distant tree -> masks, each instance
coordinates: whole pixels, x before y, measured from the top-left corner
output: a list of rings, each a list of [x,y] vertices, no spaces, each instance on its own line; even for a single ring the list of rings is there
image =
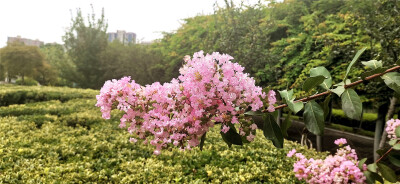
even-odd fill
[[[80,87],[87,88],[99,88],[105,82],[100,79],[102,78],[101,63],[101,54],[107,47],[107,37],[106,33],[107,27],[107,23],[104,17],[104,8],[101,16],[98,20],[93,12],[88,16],[87,23],[85,20],[80,9],[77,9],[77,13],[75,17],[72,17],[71,21],[72,21],[70,28],[66,32],[63,38],[67,52],[70,57],[75,65],[76,66],[77,74],[75,81]]]
[[[41,47],[41,52],[45,55],[45,59],[51,67],[55,70],[55,74],[58,79],[57,80],[55,84],[56,85],[66,85],[71,86],[73,81],[75,81],[79,80],[78,74],[76,68],[75,63],[73,63],[71,59],[70,59],[63,46],[59,44],[47,44]]]
[[[1,49],[1,62],[4,67],[4,69],[7,73],[9,80],[13,76],[17,75],[21,77],[23,84],[25,76],[33,76],[37,71],[37,69],[43,67],[44,57],[41,53],[38,47],[34,46],[26,46],[22,44],[11,44]]]
[[[118,41],[114,41],[108,45],[107,49],[102,53],[101,60],[102,79],[103,82],[107,80],[113,79],[120,78],[124,76],[131,76],[133,80],[143,85],[152,83],[156,81],[162,81],[165,72],[165,68],[162,64],[162,59],[160,51],[154,49],[149,45],[142,45],[138,44],[126,45]]]
[[[37,68],[36,67],[36,71],[33,77],[33,78],[41,84],[44,85],[55,85],[57,82],[57,74],[55,69],[46,61],[44,61],[42,66]]]
[[[2,61],[1,56],[0,58],[0,81],[3,81],[5,78],[6,74],[5,67]],[[0,50],[0,57],[1,55],[1,48]]]

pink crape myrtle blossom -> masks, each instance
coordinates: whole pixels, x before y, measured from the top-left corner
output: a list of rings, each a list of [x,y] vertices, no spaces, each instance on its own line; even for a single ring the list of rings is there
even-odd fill
[[[157,82],[150,85],[142,86],[136,83],[128,77],[116,80],[107,81],[102,88],[97,96],[97,102],[96,106],[100,107],[103,118],[109,119],[112,108],[125,112],[120,121],[120,128],[126,128],[130,134],[134,134],[141,139],[155,147],[154,154],[159,155],[162,149],[171,146],[176,146],[182,149],[190,149],[200,144],[201,136],[217,123],[221,124],[221,133],[227,133],[231,127],[239,127],[239,134],[249,141],[254,139],[257,126],[251,122],[251,118],[243,115],[246,110],[256,111],[262,109],[265,101],[268,105],[268,111],[273,112],[276,100],[274,91],[269,91],[267,96],[260,87],[255,85],[255,80],[243,72],[244,68],[238,64],[230,61],[234,58],[225,54],[214,53],[206,55],[201,51],[194,54],[192,58],[185,56],[185,63],[180,70],[180,76],[168,83],[161,84]],[[137,139],[130,139],[133,143]]]
[[[388,121],[387,120],[387,125],[386,129],[385,129],[388,134],[388,138],[391,139],[396,139],[398,138],[395,133],[396,128],[400,126],[400,120],[398,119],[392,119]]]
[[[336,140],[333,142],[337,145],[341,146],[345,144],[347,144],[347,140],[343,138],[341,138]]]
[[[300,180],[304,180],[308,183],[315,184],[345,184],[349,183],[356,184],[361,184],[366,182],[366,178],[362,173],[368,169],[364,163],[362,171],[358,167],[358,158],[355,152],[355,150],[350,148],[350,146],[346,146],[338,149],[335,155],[330,155],[323,160],[321,159],[314,159],[312,158],[308,159],[300,153],[296,153],[295,149],[291,150],[287,155],[289,157],[295,156],[297,160],[294,164],[294,168],[295,176]],[[335,144],[342,145],[348,142],[343,138],[335,141]]]

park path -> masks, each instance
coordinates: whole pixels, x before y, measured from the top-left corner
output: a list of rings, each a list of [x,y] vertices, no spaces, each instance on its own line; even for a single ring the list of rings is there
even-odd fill
[[[368,158],[367,162],[372,164],[373,158],[373,149],[374,139],[371,137],[359,135],[338,130],[330,128],[325,128],[325,130],[322,142],[322,151],[328,151],[334,154],[338,146],[334,144],[334,140],[339,138],[343,138],[347,139],[348,144],[354,149],[355,149],[359,159],[362,158]],[[300,142],[301,138],[301,133],[305,126],[303,122],[292,120],[292,126],[288,130],[289,140]],[[308,138],[313,142],[313,149],[316,145],[316,136],[311,133],[308,133]]]

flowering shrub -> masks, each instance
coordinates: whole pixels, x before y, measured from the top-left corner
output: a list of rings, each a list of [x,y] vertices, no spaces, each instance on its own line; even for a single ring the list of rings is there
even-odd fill
[[[183,149],[190,149],[200,144],[200,140],[207,131],[217,123],[221,123],[221,131],[225,134],[229,131],[236,131],[235,124],[239,129],[239,133],[242,138],[248,141],[253,141],[257,127],[250,118],[243,115],[248,110],[257,111],[264,106],[263,100],[267,96],[260,87],[255,86],[255,80],[243,72],[244,68],[237,64],[230,61],[234,58],[225,54],[216,53],[204,55],[202,51],[194,54],[192,59],[188,56],[184,57],[185,63],[180,70],[180,76],[169,83],[161,84],[157,82],[150,85],[140,86],[128,77],[117,80],[107,81],[101,89],[96,106],[101,107],[102,116],[106,119],[110,118],[111,109],[117,108],[125,113],[120,120],[120,128],[127,127],[129,133],[135,134],[146,143],[148,142],[155,147],[154,154],[160,154],[161,149],[165,148],[169,145],[177,146]],[[270,91],[266,100],[270,112],[274,111],[275,93]],[[136,138],[132,138],[131,142],[136,142]]]
[[[288,157],[292,157],[293,155],[297,158],[297,162],[294,164],[294,168],[295,176],[300,180],[304,179],[307,183],[322,184],[329,184],[333,183],[337,184],[352,183],[365,183],[366,178],[362,172],[367,170],[367,167],[364,163],[362,169],[358,168],[359,161],[354,149],[349,146],[342,146],[347,143],[346,139],[341,138],[335,141],[335,144],[339,145],[341,148],[338,149],[335,155],[330,155],[323,160],[321,159],[312,159],[314,158],[307,159],[301,153],[297,153],[294,149],[287,154]]]
[[[225,144],[221,139],[219,124],[208,132],[203,151],[196,148],[189,152],[182,152],[177,148],[173,148],[159,156],[153,155],[153,145],[132,144],[128,141],[130,136],[123,130],[101,118],[101,114],[95,106],[96,101],[93,94],[91,99],[83,98],[75,99],[62,103],[58,101],[38,102],[19,105],[13,105],[0,108],[0,134],[2,138],[0,142],[0,183],[145,183],[272,183],[276,184],[299,183],[291,171],[294,160],[286,159],[286,152],[292,149],[300,150],[305,156],[325,157],[327,153],[319,153],[314,150],[310,150],[292,141],[285,141],[284,149],[276,149],[258,130],[256,137],[252,143],[243,147],[237,146],[227,149]],[[110,118],[112,122],[117,122],[122,114],[115,109]],[[86,90],[77,91],[71,88],[63,88],[65,93],[86,93]],[[57,86],[53,88],[48,87],[49,90],[58,90]],[[38,87],[26,87],[27,91]],[[89,91],[93,93],[97,93],[94,89]],[[42,126],[37,126],[39,120]]]

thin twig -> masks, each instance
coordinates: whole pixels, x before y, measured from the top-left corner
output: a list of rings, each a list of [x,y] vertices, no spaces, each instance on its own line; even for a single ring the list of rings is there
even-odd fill
[[[393,150],[393,147],[391,147],[388,151],[379,158],[375,163],[377,163],[386,156],[389,152]]]

